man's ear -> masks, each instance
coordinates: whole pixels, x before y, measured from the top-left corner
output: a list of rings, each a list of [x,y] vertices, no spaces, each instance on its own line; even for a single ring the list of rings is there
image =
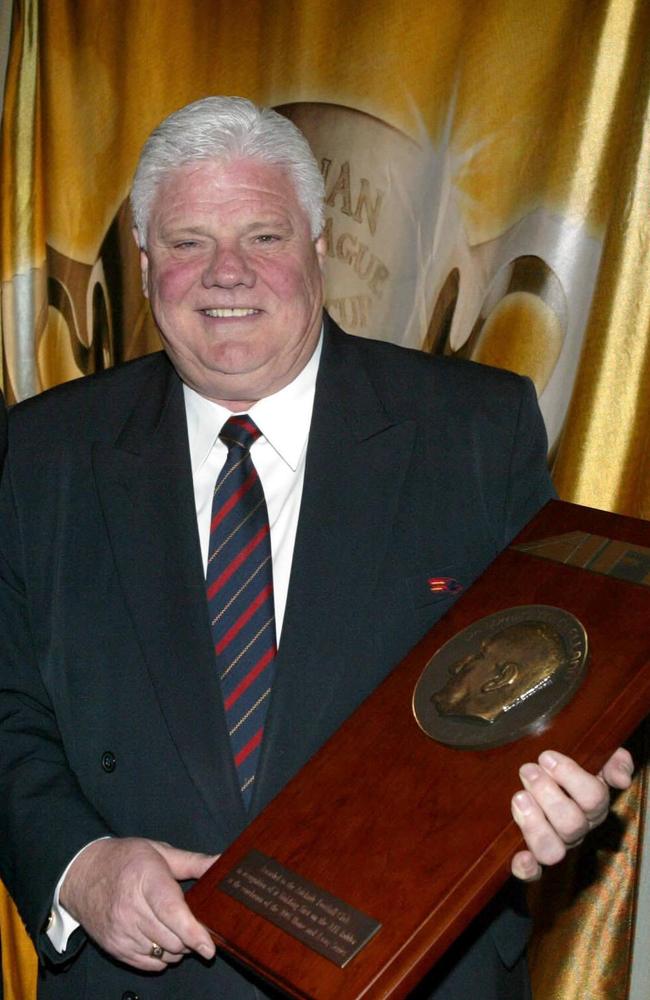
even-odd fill
[[[322,233],[315,241],[315,249],[319,264],[320,270],[324,273],[325,262],[327,251],[327,242],[325,237]]]
[[[141,284],[143,295],[148,299],[148,274],[149,264],[146,250],[141,247],[138,236],[137,229],[132,227],[132,233],[135,243],[139,250],[139,259],[141,274]]]

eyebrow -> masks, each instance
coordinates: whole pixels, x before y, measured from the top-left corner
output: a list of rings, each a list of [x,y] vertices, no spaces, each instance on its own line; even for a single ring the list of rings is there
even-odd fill
[[[181,225],[176,225],[172,224],[161,227],[159,234],[161,238],[166,239],[172,237],[176,238],[182,235],[201,235],[205,233],[205,228],[201,226]]]
[[[172,223],[160,228],[160,238],[164,239],[177,238],[187,235],[210,235],[209,225],[176,224]],[[242,235],[247,235],[256,231],[275,230],[283,230],[290,233],[295,232],[295,227],[290,220],[284,220],[269,218],[265,219],[256,219],[245,225],[242,231]]]
[[[257,230],[272,229],[282,229],[293,232],[294,231],[294,227],[289,220],[270,219],[254,220],[244,228],[244,232],[247,233]]]

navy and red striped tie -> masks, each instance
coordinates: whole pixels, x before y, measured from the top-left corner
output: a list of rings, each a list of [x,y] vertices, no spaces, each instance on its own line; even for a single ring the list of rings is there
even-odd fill
[[[271,553],[268,516],[263,489],[250,455],[250,448],[261,432],[248,415],[236,415],[227,420],[219,435],[228,448],[228,456],[218,476],[213,499],[206,583],[208,601],[217,666],[220,677],[226,717],[236,768],[245,805],[250,803],[273,675],[276,643]]]

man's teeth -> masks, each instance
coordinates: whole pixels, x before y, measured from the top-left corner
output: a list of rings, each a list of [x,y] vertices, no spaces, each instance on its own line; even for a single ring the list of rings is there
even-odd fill
[[[257,314],[257,310],[252,308],[216,308],[214,309],[206,309],[202,310],[205,315],[214,318],[221,318],[244,317]]]

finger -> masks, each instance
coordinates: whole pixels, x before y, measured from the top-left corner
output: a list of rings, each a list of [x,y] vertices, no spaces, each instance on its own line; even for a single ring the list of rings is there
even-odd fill
[[[144,912],[138,914],[137,919],[132,931],[132,938],[137,940],[134,950],[140,967],[145,966],[150,969],[156,968],[159,972],[169,964],[174,964],[182,960],[188,950],[176,933],[159,920],[151,909],[147,908]],[[172,886],[176,888],[176,883],[172,882]]]
[[[520,777],[525,790],[530,794],[540,808],[548,824],[566,846],[574,846],[590,831],[590,823],[585,813],[575,801],[551,778],[545,770],[536,764],[530,763],[520,767]]]
[[[181,961],[184,956],[171,956],[165,951],[162,959],[156,959],[150,956],[135,955],[128,957],[128,964],[142,971],[151,972],[164,972],[168,966]]]
[[[173,929],[180,939],[184,951],[194,951],[207,960],[214,958],[216,947],[205,926],[199,923],[185,904],[183,910],[174,914],[174,920]],[[166,914],[162,914],[163,920]]]
[[[130,966],[134,967],[142,971],[153,972],[162,972],[167,968],[167,964],[161,959],[156,959],[148,954],[146,955],[135,954],[129,956],[126,960]]]
[[[513,796],[511,805],[513,817],[519,826],[527,847],[538,863],[545,865],[555,864],[562,860],[566,853],[566,845],[548,821],[541,807],[530,793],[526,791],[520,791]]]
[[[162,963],[163,968],[171,964],[176,964],[181,961],[188,952],[185,949],[178,953],[167,950],[163,948],[161,952],[156,951],[154,956],[153,949],[159,942],[152,940],[150,941],[144,941],[142,945],[142,959],[149,959],[154,962]],[[158,948],[162,948],[160,944]]]
[[[206,872],[220,855],[209,855],[198,852],[192,852],[173,847],[164,843],[151,841],[152,845],[160,854],[167,864],[174,878],[180,881],[188,879],[199,878]]]
[[[109,937],[105,945],[107,951],[118,960],[143,971],[160,972],[164,970],[169,962],[179,960],[183,957],[182,953],[176,959],[171,953],[164,950],[162,955],[158,956],[152,954],[153,945],[158,943],[155,936],[134,927],[128,935]]]
[[[634,765],[632,757],[628,750],[624,748],[618,748],[605,764],[600,773],[600,777],[611,787],[620,790],[628,788],[631,783],[634,771]]]
[[[538,881],[542,873],[542,868],[530,851],[521,851],[514,854],[511,864],[511,870],[513,875],[520,880],[527,882]]]
[[[194,917],[186,903],[182,892],[178,883],[170,879],[168,883],[152,886],[151,894],[146,897],[152,912],[156,919],[156,924],[147,923],[148,935],[167,950],[177,954],[189,949],[198,953],[204,958],[210,959],[214,956],[215,946],[206,928]]]
[[[161,921],[152,915],[150,919],[144,920],[139,925],[139,939],[138,951],[161,960],[161,956],[152,956],[153,945],[157,945],[163,950],[165,962],[180,960],[189,950],[178,935]]]
[[[556,751],[544,751],[538,758],[541,768],[551,781],[557,784],[582,811],[590,825],[595,825],[605,819],[609,806],[609,790],[602,778],[586,771],[572,759]],[[545,783],[542,787],[547,788]]]
[[[164,959],[165,952],[160,956],[155,956],[151,953],[155,942],[140,935],[137,944],[131,942],[130,946],[122,949],[116,946],[111,948],[110,953],[119,960],[142,971],[155,972],[161,972],[167,967],[167,963]]]

